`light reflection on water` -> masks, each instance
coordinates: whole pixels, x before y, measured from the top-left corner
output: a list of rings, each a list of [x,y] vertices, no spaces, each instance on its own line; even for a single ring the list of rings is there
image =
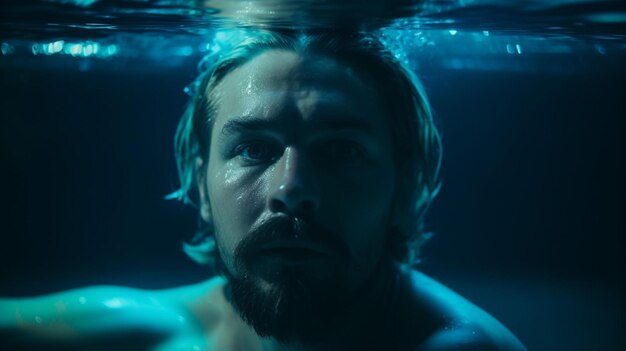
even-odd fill
[[[626,7],[623,1],[607,0],[378,0],[256,0],[252,1],[230,0],[156,0],[150,1],[40,0],[36,1],[8,1],[0,4],[0,38],[42,38],[59,36],[88,38],[92,39],[117,33],[207,34],[214,28],[237,27],[268,27],[291,28],[328,27],[355,27],[371,29],[387,26],[401,27],[407,29],[437,29],[475,31],[488,30],[495,32],[549,36],[567,35],[582,38],[589,37],[619,40],[625,39]]]
[[[146,61],[158,66],[177,67],[195,62],[206,56],[205,63],[246,34],[244,28],[255,27],[303,28],[346,27],[378,31],[379,35],[395,52],[397,57],[414,68],[421,64],[414,57],[428,56],[441,67],[451,69],[524,71],[539,69],[556,73],[564,73],[579,70],[580,66],[546,65],[533,58],[568,54],[587,55],[613,55],[626,53],[626,4],[620,1],[564,0],[520,1],[475,0],[437,1],[432,0],[356,1],[269,0],[257,1],[191,0],[123,1],[70,0],[10,1],[0,5],[0,64],[13,65],[45,64],[50,65],[73,65],[82,70],[97,67],[93,62],[67,62],[73,60],[107,61],[116,58]],[[51,60],[50,56],[68,58]]]

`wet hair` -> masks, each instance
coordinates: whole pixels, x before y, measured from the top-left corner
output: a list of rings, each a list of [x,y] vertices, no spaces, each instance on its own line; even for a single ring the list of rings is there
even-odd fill
[[[175,138],[175,153],[180,183],[180,189],[169,196],[194,205],[199,197],[197,180],[202,177],[197,166],[197,158],[202,158],[204,165],[208,162],[211,132],[215,119],[215,91],[226,75],[267,50],[276,49],[289,50],[302,55],[328,57],[354,69],[361,75],[368,78],[380,99],[382,109],[386,114],[393,139],[393,148],[397,179],[400,191],[396,191],[395,210],[400,212],[394,214],[399,220],[397,227],[389,228],[387,240],[387,252],[393,260],[402,263],[415,264],[418,260],[421,246],[430,235],[424,231],[424,216],[439,188],[438,175],[441,157],[441,142],[426,95],[416,76],[387,49],[377,37],[363,33],[314,33],[259,31],[249,35],[240,43],[224,54],[198,78],[198,84],[179,123]],[[199,231],[188,241],[183,244],[183,249],[192,259],[202,264],[215,264],[217,252],[213,236],[213,225],[200,220]]]

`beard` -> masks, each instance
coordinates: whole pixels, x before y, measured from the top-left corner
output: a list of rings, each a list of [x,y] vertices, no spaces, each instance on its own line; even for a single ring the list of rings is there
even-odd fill
[[[350,255],[347,245],[339,240],[338,235],[301,219],[285,217],[267,221],[252,232],[237,246],[234,256],[234,275],[226,268],[218,246],[217,260],[228,282],[224,292],[227,299],[245,322],[261,337],[274,337],[278,342],[316,343],[327,340],[350,313],[362,293],[371,290],[369,286],[374,285],[375,273],[380,269],[374,269],[364,281],[350,284],[349,273],[360,268],[350,267]],[[318,269],[311,267],[307,269],[298,266],[280,265],[269,274],[259,274],[259,262],[254,254],[256,248],[270,240],[293,239],[314,241],[336,253],[328,266]]]

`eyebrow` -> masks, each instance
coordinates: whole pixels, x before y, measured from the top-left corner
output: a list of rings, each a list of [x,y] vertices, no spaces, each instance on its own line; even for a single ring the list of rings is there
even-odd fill
[[[343,114],[340,116],[336,116],[317,118],[310,122],[313,130],[320,131],[334,131],[345,130],[356,131],[372,135],[376,133],[376,128],[371,124],[357,117],[349,115]],[[220,137],[225,137],[234,134],[245,132],[261,131],[266,130],[279,130],[284,127],[285,123],[279,119],[271,119],[259,118],[252,116],[243,116],[233,118],[224,124],[220,133]]]
[[[262,130],[278,128],[281,124],[275,120],[268,120],[254,117],[250,116],[232,117],[222,128],[220,134],[222,136],[224,136],[241,132]]]

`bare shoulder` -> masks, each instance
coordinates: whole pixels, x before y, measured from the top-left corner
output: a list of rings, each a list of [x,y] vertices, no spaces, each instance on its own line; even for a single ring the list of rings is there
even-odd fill
[[[211,284],[205,282],[194,285],[166,290],[147,290],[116,286],[97,286],[75,289],[46,295],[20,298],[0,298],[0,334],[22,350],[39,345],[56,345],[64,349],[99,349],[97,348],[129,350],[151,349],[165,340],[188,339],[201,334],[202,324],[183,299],[189,298],[189,305],[202,299],[202,294]]]
[[[489,351],[494,350],[521,351],[526,350],[522,343],[498,320],[485,311],[442,284],[420,272],[412,270],[406,272],[405,278],[408,278],[412,298],[416,300],[416,305],[421,307],[421,313],[425,313],[430,316],[434,327],[431,334],[417,347],[415,351],[448,351],[482,350]]]
[[[245,324],[226,299],[224,295],[224,289],[227,281],[222,277],[215,278],[196,284],[163,291],[164,298],[181,307],[191,318],[197,322],[197,328],[206,339],[200,341],[196,336],[173,339],[172,342],[177,343],[181,340],[185,346],[192,342],[196,345],[204,344],[209,350],[246,350],[255,351],[263,349],[260,340],[251,327]],[[185,349],[176,344],[172,344],[168,342],[159,350],[167,351],[175,349]],[[203,351],[205,348],[200,347]]]
[[[44,295],[18,298],[6,298],[0,299],[4,317],[2,321],[3,326],[13,324],[18,327],[24,327],[30,330],[39,330],[48,329],[47,327],[71,325],[75,322],[82,321],[80,325],[76,325],[77,329],[86,330],[100,330],[113,329],[121,327],[117,320],[125,320],[125,326],[140,324],[157,316],[169,315],[173,308],[153,291],[116,286],[93,286]]]
[[[225,279],[221,277],[214,277],[214,278],[194,284],[160,291],[158,295],[160,299],[172,305],[185,312],[198,323],[198,326],[205,332],[210,331],[230,313],[223,294],[223,289],[226,283]]]

